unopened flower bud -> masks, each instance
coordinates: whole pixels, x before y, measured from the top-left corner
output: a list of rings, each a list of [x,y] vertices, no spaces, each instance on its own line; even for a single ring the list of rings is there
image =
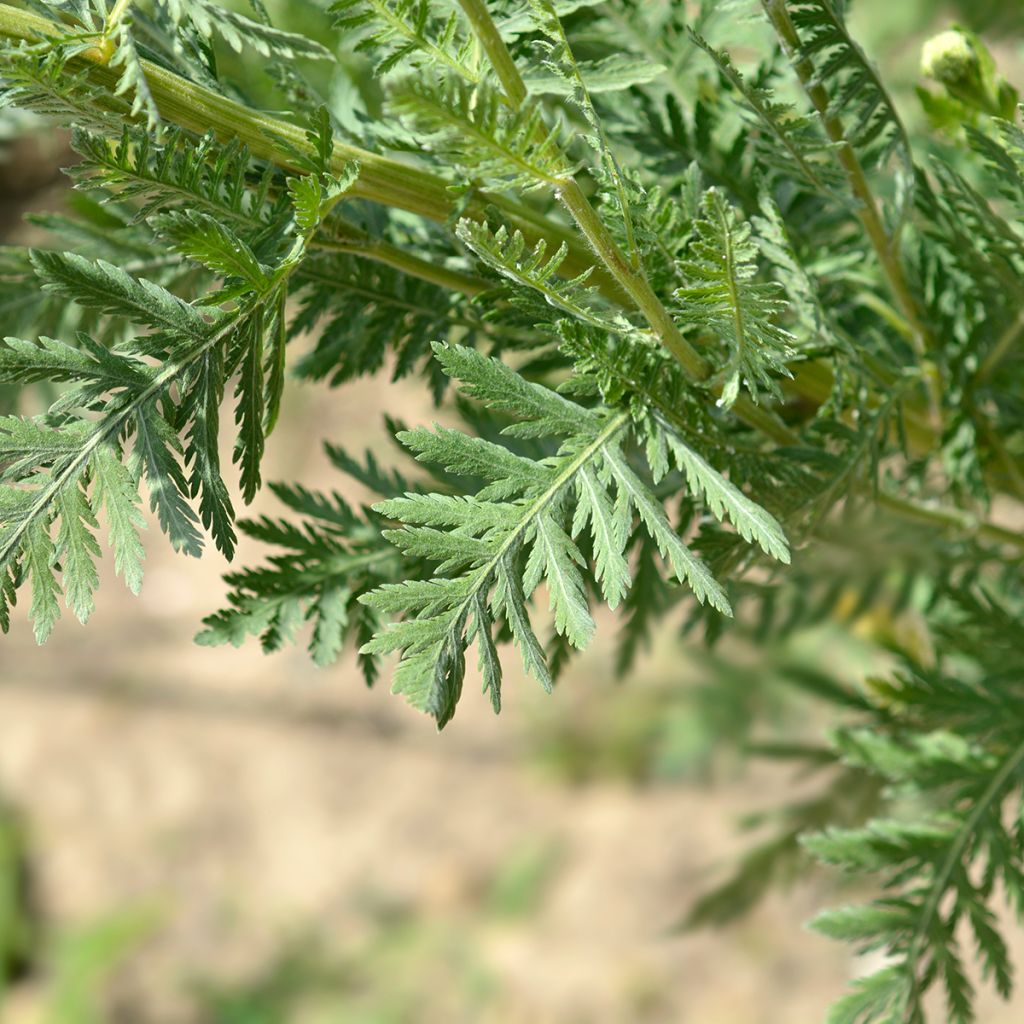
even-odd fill
[[[979,55],[970,37],[961,31],[953,29],[941,33],[926,41],[922,49],[921,72],[924,76],[931,78],[950,88],[962,90],[981,85],[981,63]]]

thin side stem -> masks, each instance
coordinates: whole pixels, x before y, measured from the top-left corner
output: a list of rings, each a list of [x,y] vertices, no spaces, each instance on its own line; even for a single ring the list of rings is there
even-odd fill
[[[105,34],[109,35],[112,31],[121,21],[135,0],[117,0],[106,19]]]
[[[1024,554],[1024,534],[995,524],[978,520],[969,513],[963,511],[927,505],[880,491],[876,497],[877,505],[907,520],[916,521],[942,529],[955,530],[960,533],[993,543],[1007,545]]]
[[[615,240],[574,179],[566,179],[557,192],[558,197],[574,219],[596,254],[634,302],[664,345],[670,351],[690,377],[697,381],[704,381],[710,376],[711,367],[682,335],[669,313],[644,277],[633,269],[632,264],[618,246]]]
[[[518,107],[524,102],[528,94],[525,84],[483,0],[457,0],[470,23],[474,33],[484,50],[499,80],[511,106]]]
[[[474,296],[491,287],[491,283],[481,278],[425,260],[387,242],[366,235],[345,233],[334,237],[321,234],[316,236],[312,243],[314,248],[346,253],[386,265],[411,276],[457,293]]]
[[[785,50],[807,95],[818,114],[829,138],[837,147],[837,157],[846,175],[852,191],[859,203],[858,216],[876,254],[896,303],[912,330],[912,341],[918,355],[923,356],[935,343],[928,326],[923,323],[917,301],[910,288],[894,246],[880,215],[877,202],[858,157],[848,141],[840,118],[830,111],[830,99],[824,86],[815,80],[815,71],[809,60],[800,57],[800,39],[787,9],[785,0],[762,0],[763,7]]]

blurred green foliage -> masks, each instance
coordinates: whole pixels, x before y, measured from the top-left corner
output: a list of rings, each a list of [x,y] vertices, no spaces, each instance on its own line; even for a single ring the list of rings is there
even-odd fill
[[[146,940],[154,934],[160,919],[152,910],[126,909],[119,910],[100,920],[81,927],[72,928],[57,937],[46,967],[48,981],[47,993],[41,1015],[41,1024],[110,1024],[107,1008],[108,987],[122,963],[139,949]]]
[[[27,833],[22,817],[0,798],[0,1006],[7,986],[17,981],[29,972],[37,952],[39,930],[31,889],[31,877]]]
[[[409,911],[391,909],[375,922],[373,934],[365,941],[337,951],[310,937],[286,941],[276,956],[253,976],[231,981],[204,981],[194,984],[194,1019],[201,1024],[402,1024],[412,1020],[473,1021],[494,996],[494,984],[474,948],[473,928],[446,927]]]

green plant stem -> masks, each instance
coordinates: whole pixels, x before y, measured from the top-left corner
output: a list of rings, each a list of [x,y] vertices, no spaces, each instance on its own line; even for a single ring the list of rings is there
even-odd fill
[[[494,286],[484,279],[425,260],[385,241],[373,237],[346,223],[336,235],[318,234],[312,243],[313,247],[353,255],[389,266],[408,275],[454,292],[474,296]]]
[[[980,521],[968,512],[924,504],[884,492],[877,492],[876,502],[879,506],[909,521],[916,521],[941,529],[954,530],[958,533],[993,543],[1006,545],[1024,553],[1024,534],[989,522]]]
[[[645,317],[656,334],[691,377],[698,381],[705,381],[710,375],[712,369],[683,336],[647,281],[624,254],[574,178],[566,177],[556,187],[556,195],[568,211],[600,260]],[[492,66],[511,105],[518,108],[528,96],[526,86],[483,0],[459,0]]]
[[[790,367],[794,372],[794,378],[782,382],[783,391],[809,401],[818,406],[824,405],[832,394],[834,377],[831,367],[823,360],[807,360]],[[901,410],[902,424],[912,453],[922,457],[935,449],[936,435],[922,411],[911,406],[908,401]],[[883,392],[867,395],[867,407],[873,410],[884,404],[888,391],[897,384],[897,379],[884,371],[881,367],[871,365],[871,359],[865,353],[865,362],[881,386]]]
[[[683,336],[669,313],[641,272],[626,257],[574,178],[567,178],[556,188],[557,195],[604,266],[644,316],[657,336],[693,380],[704,383],[711,375],[713,369]],[[521,104],[527,96],[525,84],[483,0],[459,0],[491,62],[506,95],[515,106]],[[732,407],[740,418],[778,443],[792,443],[797,436],[774,415],[756,405],[744,395]]]
[[[484,50],[499,80],[511,106],[518,107],[524,102],[528,94],[525,84],[492,18],[484,0],[458,0],[459,4],[469,21],[474,33]]]
[[[695,382],[705,383],[713,373],[712,367],[685,338],[641,271],[637,269],[622,251],[574,178],[566,177],[556,187],[556,194],[608,272],[647,320],[654,333]],[[518,107],[528,96],[525,84],[483,0],[458,0],[486,53],[510,103]],[[772,413],[758,406],[746,396],[739,396],[732,409],[739,418],[777,443],[794,444],[798,436]]]
[[[133,0],[117,0],[114,6],[109,13],[106,20],[105,34],[109,35],[112,30],[121,22],[127,12],[133,4]]]
[[[941,425],[941,393],[937,370],[927,354],[935,345],[935,339],[922,317],[918,302],[909,285],[898,254],[896,241],[889,236],[879,211],[878,204],[856,153],[847,138],[841,119],[831,111],[830,99],[824,86],[817,80],[814,67],[808,59],[800,56],[801,42],[784,0],[762,0],[762,5],[793,66],[805,92],[819,116],[828,137],[836,146],[836,155],[858,204],[857,215],[873,249],[893,297],[910,330],[910,340],[916,354],[921,361],[934,424],[938,430]]]
[[[558,197],[573,218],[599,258],[633,301],[664,345],[674,356],[690,377],[698,381],[705,381],[711,374],[711,367],[682,335],[666,309],[643,276],[633,268],[630,262],[620,249],[609,231],[574,179],[567,179],[558,189]]]
[[[829,139],[837,145],[836,154],[859,205],[858,216],[872,245],[897,304],[912,330],[912,340],[918,355],[923,356],[935,343],[928,328],[922,321],[918,304],[908,284],[894,244],[883,223],[876,199],[858,157],[847,139],[840,117],[830,112],[830,99],[823,85],[816,80],[814,68],[808,59],[800,57],[801,42],[786,6],[786,0],[762,0],[765,11],[785,50],[791,59],[798,77],[821,120]]]
[[[144,58],[141,63],[156,106],[165,121],[201,135],[209,131],[224,140],[239,139],[257,158],[267,160],[289,173],[304,173],[295,163],[294,152],[310,152],[310,144],[301,126],[258,112],[186,79]],[[459,211],[445,179],[414,166],[339,141],[334,147],[332,168],[339,171],[351,161],[360,164],[360,175],[348,195],[401,209],[444,225]],[[594,265],[587,250],[567,227],[552,222],[505,196],[483,193],[470,200],[463,212],[482,218],[488,205],[493,205],[530,240],[542,238],[569,246],[564,268],[568,274],[580,273]],[[59,38],[65,34],[61,24],[0,2],[0,37],[30,42]],[[106,66],[104,52],[98,48],[75,59],[75,63],[86,68],[90,80],[112,91],[117,85],[117,73]],[[602,273],[595,275],[595,283],[614,298],[619,288]]]

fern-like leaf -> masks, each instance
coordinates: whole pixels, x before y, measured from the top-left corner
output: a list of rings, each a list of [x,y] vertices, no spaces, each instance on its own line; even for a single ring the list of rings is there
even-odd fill
[[[550,307],[557,309],[586,324],[610,331],[630,330],[631,326],[621,315],[617,316],[602,308],[598,293],[586,284],[593,270],[587,270],[570,280],[558,275],[567,252],[565,243],[548,258],[546,242],[541,238],[531,251],[519,230],[510,234],[503,225],[494,233],[487,225],[464,218],[457,225],[456,234],[485,264],[526,291],[528,295],[536,294]],[[513,301],[524,296],[520,288],[513,291]],[[538,305],[531,302],[527,308],[533,311]],[[542,305],[537,315],[542,320],[544,312]]]
[[[405,615],[364,648],[370,654],[404,651],[394,687],[444,725],[454,713],[465,673],[465,647],[479,635],[485,688],[497,699],[501,682],[499,664],[491,655],[493,641],[481,636],[493,630],[496,618],[504,620],[521,651],[526,668],[548,687],[551,674],[525,605],[542,580],[547,582],[556,630],[575,646],[584,647],[593,630],[582,572],[585,561],[574,539],[590,524],[598,566],[595,573],[608,599],[617,604],[628,582],[623,553],[636,514],[678,579],[687,582],[699,599],[727,611],[726,595],[670,524],[659,501],[630,465],[621,448],[631,429],[628,414],[588,410],[522,378],[501,363],[464,348],[434,346],[446,372],[462,381],[463,392],[490,407],[509,410],[518,420],[505,430],[510,436],[560,439],[558,454],[536,463],[488,442],[451,431],[412,431],[399,436],[418,456],[464,475],[482,477],[489,482],[472,499],[438,494],[410,494],[378,504],[380,514],[405,525],[387,534],[407,555],[439,562],[440,578],[385,586],[364,598],[380,615]],[[575,515],[568,507],[575,497]]]
[[[261,20],[255,20],[211,0],[190,0],[185,9],[188,17],[202,36],[219,35],[238,53],[248,46],[263,57],[286,61],[298,60],[331,61],[334,57],[323,44],[304,35],[279,29]]]

